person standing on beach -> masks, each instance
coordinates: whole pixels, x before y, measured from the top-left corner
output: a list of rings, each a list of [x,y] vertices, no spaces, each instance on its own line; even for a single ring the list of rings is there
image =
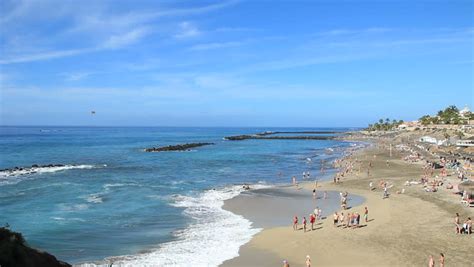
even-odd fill
[[[309,216],[311,225],[311,231],[315,230],[314,229],[314,226],[313,228],[315,221],[316,218],[314,214],[310,214]]]
[[[342,197],[341,204],[341,208],[344,210],[346,210],[347,206],[347,202],[346,197]]]
[[[303,223],[302,221],[303,225],[303,229],[305,233],[306,232],[306,228],[307,222],[306,217],[303,217]]]
[[[364,217],[366,224],[368,221],[368,209],[369,208],[365,207],[364,212]]]
[[[427,266],[431,267],[434,267],[435,265],[434,259],[432,255],[430,255],[429,258],[429,265]]]
[[[293,223],[293,228],[294,230],[298,230],[298,217],[296,216],[294,216]]]
[[[389,194],[388,193],[388,189],[385,183],[383,191],[383,199],[388,198]]]
[[[456,216],[454,220],[456,227],[456,234],[459,234],[460,232],[460,222],[459,215],[460,214],[456,213]]]
[[[311,267],[311,260],[309,255],[307,255],[306,258],[306,267]]]
[[[297,182],[296,181],[296,176],[293,176],[292,179],[292,184],[296,186]]]
[[[472,221],[470,217],[468,217],[464,223],[463,227],[464,229],[464,233],[467,234],[471,234],[472,230]]]
[[[339,216],[337,212],[335,212],[333,216],[333,223],[334,227],[337,227],[338,222],[339,218]]]
[[[345,224],[346,228],[351,226],[351,224],[352,214],[350,213],[348,213],[346,217],[346,219]]]
[[[440,267],[444,267],[445,258],[443,253],[440,253],[439,264],[440,262]]]

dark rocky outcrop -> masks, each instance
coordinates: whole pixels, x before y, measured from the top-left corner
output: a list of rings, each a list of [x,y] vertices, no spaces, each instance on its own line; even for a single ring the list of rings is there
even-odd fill
[[[0,227],[0,266],[5,267],[15,266],[16,267],[59,267],[72,266],[69,264],[58,260],[51,254],[34,249],[28,246],[20,233],[14,232],[6,228]]]
[[[265,131],[265,132],[249,135],[240,135],[224,137],[225,140],[236,141],[244,140],[249,139],[260,139],[275,140],[279,139],[286,140],[330,140],[335,138],[335,136],[316,136],[312,134],[343,134],[342,132],[326,131],[273,131]],[[277,134],[305,134],[307,135],[285,136],[274,136]]]
[[[34,164],[30,167],[18,167],[18,166],[8,169],[0,169],[0,172],[9,172],[25,170],[30,170],[36,168],[43,168],[60,167],[64,167],[67,165],[61,164],[52,164],[42,165]]]
[[[238,136],[233,136],[225,137],[226,140],[235,141],[237,141],[249,139],[254,139],[273,140],[331,140],[335,138],[336,137],[330,136],[268,136],[248,135],[240,135]]]
[[[178,151],[188,151],[193,148],[209,145],[213,145],[215,143],[188,143],[184,144],[172,145],[160,147],[157,147],[147,148],[143,151],[148,152],[159,152]]]
[[[5,177],[11,176],[22,175],[33,174],[39,172],[43,169],[47,168],[60,167],[64,167],[68,165],[60,164],[52,164],[42,165],[34,164],[30,167],[15,167],[7,169],[0,169],[0,179],[2,176]]]

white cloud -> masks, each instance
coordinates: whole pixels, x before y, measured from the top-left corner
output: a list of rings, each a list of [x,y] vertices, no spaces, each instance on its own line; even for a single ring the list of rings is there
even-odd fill
[[[321,32],[320,35],[330,35],[334,36],[354,34],[371,34],[384,33],[389,32],[395,30],[390,28],[376,27],[370,27],[372,28],[354,29],[335,29],[327,31]]]
[[[127,46],[137,42],[151,32],[150,31],[150,30],[146,28],[142,27],[143,28],[137,28],[122,34],[113,35],[108,38],[104,43],[102,47],[106,49],[108,48],[113,49],[115,49]]]
[[[90,49],[77,49],[67,50],[49,51],[33,54],[22,55],[1,59],[0,60],[0,64],[7,64],[20,63],[52,59],[65,57],[78,55],[80,54],[89,53],[97,50],[95,47]]]
[[[214,30],[216,32],[242,32],[257,31],[261,31],[261,29],[252,28],[238,27],[221,27]]]
[[[240,42],[235,41],[231,42],[218,42],[208,43],[198,44],[191,47],[190,46],[190,50],[200,51],[201,50],[207,50],[224,48],[235,47],[240,46],[246,44],[246,42]]]
[[[171,9],[152,13],[148,14],[153,17],[170,16],[176,16],[197,15],[202,14],[222,9],[236,4],[240,2],[241,1],[236,0],[233,0],[229,1],[221,1],[220,3],[199,7],[190,8],[178,9]]]
[[[0,58],[0,64],[8,64],[47,60],[100,51],[106,49],[119,49],[138,42],[162,25],[155,20],[165,17],[177,17],[198,15],[218,10],[235,4],[239,1],[228,1],[202,6],[187,8],[174,8],[164,7],[158,3],[152,11],[134,10],[123,12],[114,11],[109,3],[103,2],[93,2],[86,5],[73,1],[48,1],[14,1],[2,3],[4,9],[0,21],[0,26],[2,30],[2,40],[1,47],[3,54]],[[179,32],[174,34],[174,38],[187,38],[197,36],[201,34],[200,30],[190,22],[184,21],[179,24]],[[62,25],[67,25],[67,28],[58,28],[53,31],[44,29],[51,27],[41,27],[42,24],[47,25],[60,21]],[[68,46],[73,40],[77,40],[76,44],[85,48],[72,48]],[[22,39],[21,46],[16,45],[14,40]],[[67,46],[61,44],[66,42]]]
[[[197,75],[194,79],[194,83],[198,86],[204,88],[211,88],[209,89],[215,88],[220,89],[231,88],[235,87],[239,85],[239,81],[238,81],[234,78],[216,74],[209,74],[207,75]]]
[[[46,51],[33,54],[27,54],[9,57],[0,59],[0,64],[6,64],[21,63],[48,60],[59,58],[74,56],[87,53],[96,52],[109,49],[117,49],[122,48],[128,46],[137,42],[147,35],[150,31],[146,28],[137,28],[122,34],[118,34],[110,36],[103,44],[96,47],[79,49],[62,50],[50,51]]]
[[[185,21],[183,22],[182,22],[177,26],[179,27],[178,31],[179,32],[174,35],[175,38],[182,39],[186,38],[195,37],[201,34],[201,33],[197,27],[193,24],[189,22]]]
[[[84,79],[93,74],[92,72],[77,72],[73,73],[64,73],[60,75],[63,76],[64,76],[67,81],[78,81]]]

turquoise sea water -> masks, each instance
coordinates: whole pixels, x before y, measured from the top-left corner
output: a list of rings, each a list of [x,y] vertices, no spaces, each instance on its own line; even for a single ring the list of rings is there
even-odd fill
[[[229,236],[223,236],[234,241],[237,248],[255,233],[248,222],[220,209],[222,200],[238,195],[241,183],[257,184],[263,186],[290,182],[292,174],[301,178],[302,171],[311,171],[312,178],[320,177],[321,159],[328,164],[352,143],[333,140],[262,140],[224,141],[223,136],[273,131],[302,131],[306,130],[343,131],[348,129],[310,128],[172,128],[66,127],[0,127],[0,168],[26,167],[36,164],[63,164],[67,166],[62,168],[43,168],[32,174],[0,176],[0,224],[8,223],[12,229],[23,233],[30,245],[46,250],[61,259],[72,263],[91,262],[114,256],[152,253],[145,262],[160,262],[179,265],[180,257],[196,254],[205,243],[211,253],[222,236],[214,236],[210,228],[226,227]],[[200,147],[188,152],[144,153],[146,147],[185,143],[189,142],[214,142],[216,145]],[[236,254],[230,252],[219,261]],[[327,148],[335,148],[335,152],[329,153]],[[177,255],[169,256],[183,250]]]

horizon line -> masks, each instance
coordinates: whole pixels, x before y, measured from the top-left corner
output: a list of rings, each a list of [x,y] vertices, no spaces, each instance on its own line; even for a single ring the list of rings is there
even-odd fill
[[[110,128],[114,127],[133,128],[153,127],[172,128],[365,128],[362,126],[191,126],[193,125],[187,126],[183,126],[161,125],[28,125],[0,125],[0,127],[85,127]]]

